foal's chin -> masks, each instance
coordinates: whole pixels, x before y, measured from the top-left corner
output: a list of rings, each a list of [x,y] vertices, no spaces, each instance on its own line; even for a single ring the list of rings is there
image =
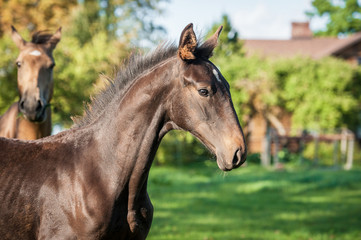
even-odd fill
[[[241,166],[244,162],[240,162],[242,163],[236,165],[230,164],[225,164],[221,158],[220,160],[217,156],[217,164],[220,170],[225,171],[223,172],[227,172],[237,168]]]
[[[227,167],[225,163],[224,164],[223,160],[217,157],[217,164],[220,170],[224,171],[225,172],[231,171],[233,168],[231,167]]]

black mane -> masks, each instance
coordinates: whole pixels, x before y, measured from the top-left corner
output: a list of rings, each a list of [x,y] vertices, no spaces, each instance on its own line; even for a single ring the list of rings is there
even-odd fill
[[[71,118],[74,122],[74,127],[81,127],[89,124],[102,115],[103,111],[116,96],[122,96],[126,91],[134,80],[147,70],[150,69],[161,62],[177,54],[178,48],[172,43],[162,43],[155,50],[142,56],[139,52],[136,54],[132,54],[119,68],[114,79],[104,76],[102,77],[108,81],[107,87],[96,96],[91,98],[91,103],[85,105],[85,110],[83,116]],[[208,52],[212,52],[209,49],[213,50],[214,46],[211,46],[205,42],[203,44],[199,44],[196,49],[196,55],[199,57],[204,57],[209,58]]]
[[[73,118],[74,123],[75,123],[74,127],[79,127],[87,125],[92,122],[96,119],[101,115],[108,104],[113,100],[115,96],[122,96],[129,87],[133,81],[139,77],[142,73],[156,65],[161,62],[175,55],[177,51],[177,47],[173,44],[166,43],[158,46],[154,51],[144,55],[138,54],[132,54],[120,67],[114,79],[105,76],[104,78],[108,81],[107,87],[96,96],[93,98],[91,98],[91,103],[85,106],[85,112],[83,117],[77,117]]]

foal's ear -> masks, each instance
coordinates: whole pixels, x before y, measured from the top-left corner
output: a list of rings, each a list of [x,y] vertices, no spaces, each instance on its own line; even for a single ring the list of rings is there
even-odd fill
[[[180,41],[179,40],[178,54],[181,59],[185,61],[193,60],[196,58],[195,53],[195,52],[197,45],[197,41],[196,36],[193,30],[193,25],[194,24],[190,23],[184,29],[181,34]]]
[[[211,57],[214,49],[217,45],[219,36],[223,28],[222,24],[217,30],[209,39],[204,42],[200,48],[200,55],[204,57],[209,58]]]
[[[25,46],[26,42],[17,31],[14,26],[11,26],[12,31],[11,36],[13,41],[19,49],[21,49]]]
[[[56,45],[57,45],[61,38],[61,32],[62,28],[60,26],[58,29],[52,36],[48,41],[49,46],[51,50],[55,49]]]

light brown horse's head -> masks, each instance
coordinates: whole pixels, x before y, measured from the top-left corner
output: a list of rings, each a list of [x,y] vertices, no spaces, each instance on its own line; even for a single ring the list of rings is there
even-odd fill
[[[35,122],[42,122],[48,117],[45,110],[48,106],[53,94],[53,69],[55,64],[52,53],[61,38],[61,28],[58,29],[55,34],[52,35],[45,32],[38,32],[33,34],[31,42],[28,42],[23,39],[12,25],[12,38],[20,51],[16,63],[18,70],[18,75],[17,79],[18,83],[18,89],[20,97],[19,105],[19,109],[24,116],[29,120]]]
[[[246,146],[243,133],[233,106],[230,93],[230,87],[218,68],[209,60],[213,50],[216,47],[219,35],[222,29],[222,25],[212,37],[199,46],[196,36],[193,30],[193,25],[189,24],[183,31],[181,35],[178,49],[178,53],[180,64],[178,84],[180,84],[173,96],[171,116],[172,121],[180,128],[189,131],[208,147],[217,157],[217,163],[220,169],[224,171],[228,171],[238,167],[246,160]]]

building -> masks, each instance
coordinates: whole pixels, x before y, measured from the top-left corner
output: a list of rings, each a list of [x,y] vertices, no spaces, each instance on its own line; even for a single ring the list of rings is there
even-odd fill
[[[288,40],[258,40],[248,39],[244,40],[244,48],[247,54],[257,54],[264,57],[273,57],[271,58],[280,57],[293,57],[297,55],[309,57],[314,59],[318,59],[329,56],[333,56],[344,59],[353,64],[361,64],[361,32],[357,33],[345,38],[329,37],[313,37],[311,30],[310,30],[308,22],[292,22],[292,37]]]

